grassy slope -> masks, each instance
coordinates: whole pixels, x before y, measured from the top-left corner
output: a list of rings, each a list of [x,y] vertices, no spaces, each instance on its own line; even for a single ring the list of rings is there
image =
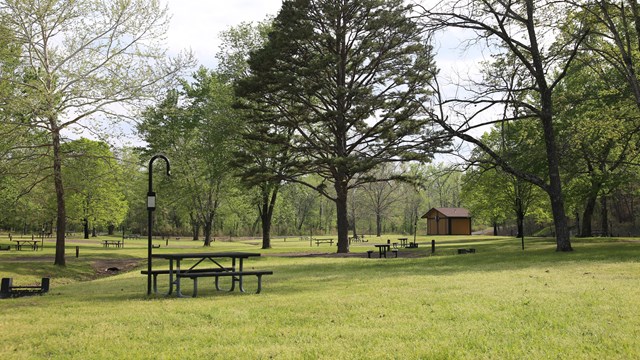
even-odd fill
[[[69,250],[67,269],[61,270],[42,260],[43,252],[0,252],[0,276],[13,276],[16,283],[35,281],[42,275],[52,275],[52,291],[47,296],[0,300],[0,358],[148,359],[173,358],[337,358],[522,359],[612,359],[640,358],[640,263],[640,242],[605,239],[575,240],[575,253],[559,254],[550,240],[527,240],[527,251],[521,252],[519,240],[487,237],[457,238],[440,237],[436,256],[428,256],[429,247],[401,251],[421,254],[414,258],[366,259],[363,252],[373,248],[372,243],[354,244],[351,251],[363,254],[357,257],[269,257],[280,252],[333,252],[335,247],[310,245],[305,242],[275,240],[273,250],[258,250],[257,241],[215,243],[211,250],[260,251],[267,256],[246,262],[251,267],[274,270],[274,275],[265,278],[262,295],[215,292],[209,282],[201,281],[198,298],[146,297],[146,278],[136,271],[90,281],[80,281],[92,278],[91,260],[146,256],[145,240],[130,241],[125,249],[102,249],[96,240],[81,245],[81,257],[75,259],[75,243]],[[183,240],[171,242],[169,248],[154,251],[191,251],[200,244]],[[457,247],[476,247],[477,254],[455,255]],[[53,248],[49,245],[43,255],[52,257]],[[15,261],[17,257],[35,257],[30,261]],[[158,281],[165,288],[166,276]],[[420,239],[424,244],[432,237]]]

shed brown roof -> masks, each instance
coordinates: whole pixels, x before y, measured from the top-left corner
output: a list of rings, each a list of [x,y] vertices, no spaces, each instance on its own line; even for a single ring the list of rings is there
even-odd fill
[[[454,218],[469,218],[470,216],[470,211],[464,208],[432,208],[426,213],[421,217],[423,218],[427,218],[429,213],[433,210],[435,210],[439,212],[443,215],[447,217]]]

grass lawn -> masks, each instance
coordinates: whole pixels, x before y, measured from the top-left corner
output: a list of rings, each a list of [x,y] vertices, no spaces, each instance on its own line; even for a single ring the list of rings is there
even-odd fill
[[[556,253],[553,239],[526,239],[526,251],[521,251],[519,238],[473,237],[418,237],[419,249],[401,249],[399,258],[366,258],[366,250],[374,250],[375,237],[368,243],[352,244],[350,256],[334,256],[335,244],[312,245],[294,238],[273,240],[273,249],[260,250],[260,240],[218,241],[207,251],[231,250],[261,252],[264,256],[247,260],[245,268],[274,270],[274,275],[264,277],[262,294],[217,292],[208,279],[201,279],[197,299],[146,295],[146,277],[139,273],[146,265],[146,239],[128,240],[125,248],[103,248],[98,240],[68,240],[66,269],[53,266],[53,242],[46,242],[45,251],[0,251],[0,277],[13,277],[16,285],[38,282],[42,276],[51,276],[51,291],[47,295],[0,300],[0,359],[388,359],[639,359],[640,351],[640,240],[606,238],[574,239],[574,253]],[[173,239],[154,252],[202,251],[201,242]],[[112,264],[129,269],[112,276],[97,276],[95,268]],[[476,254],[457,255],[457,248],[476,248]],[[436,254],[430,255],[430,239],[437,239]],[[184,280],[184,293],[191,294],[191,280]],[[160,290],[167,290],[166,277],[159,277]],[[246,286],[250,292],[256,285],[252,278]],[[0,245],[11,244],[6,237],[0,237]],[[75,246],[79,246],[80,256],[75,258]],[[157,262],[154,266],[166,266],[167,262]]]

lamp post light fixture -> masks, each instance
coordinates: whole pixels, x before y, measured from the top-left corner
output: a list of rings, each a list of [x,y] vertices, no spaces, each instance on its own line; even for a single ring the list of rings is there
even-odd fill
[[[153,224],[152,220],[153,216],[152,215],[156,207],[156,194],[153,190],[152,184],[153,162],[158,158],[163,159],[166,163],[167,176],[171,176],[170,169],[170,163],[166,156],[159,154],[153,156],[150,160],[148,170],[148,188],[147,199],[148,221],[148,261],[147,284],[147,295],[151,295],[152,258],[152,228]]]

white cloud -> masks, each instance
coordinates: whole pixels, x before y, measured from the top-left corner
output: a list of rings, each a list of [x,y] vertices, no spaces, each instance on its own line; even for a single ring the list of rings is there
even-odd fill
[[[263,21],[269,15],[275,16],[280,9],[282,0],[167,0],[172,19],[168,35],[168,45],[171,53],[175,54],[184,49],[192,49],[200,64],[212,69],[215,65],[215,56],[220,45],[219,36],[220,32],[243,22]]]

